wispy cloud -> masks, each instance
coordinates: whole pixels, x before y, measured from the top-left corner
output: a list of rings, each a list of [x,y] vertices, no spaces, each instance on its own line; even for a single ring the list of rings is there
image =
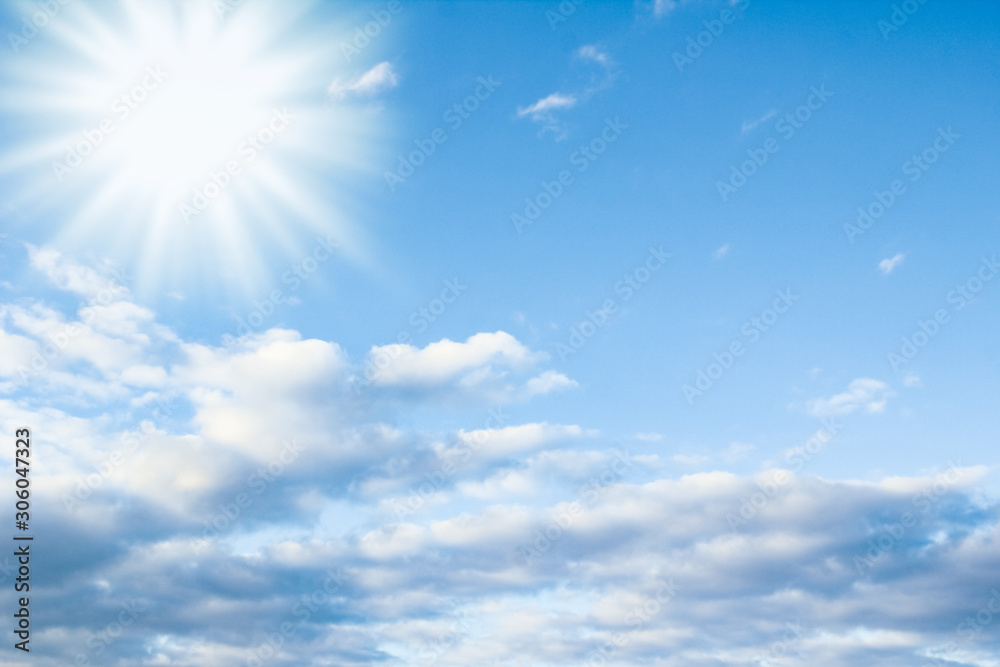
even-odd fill
[[[540,121],[551,118],[551,112],[557,110],[573,108],[577,102],[576,96],[571,94],[564,94],[556,92],[549,95],[526,107],[518,108],[518,117],[523,118],[529,115],[533,120]]]
[[[730,245],[727,243],[720,247],[713,253],[713,257],[717,260],[724,258],[728,253],[730,249]]]
[[[764,122],[777,115],[777,109],[772,109],[757,119],[752,121],[744,121],[741,128],[741,133],[745,135],[751,132]]]
[[[327,90],[328,94],[335,98],[342,99],[350,96],[361,97],[372,97],[384,91],[395,87],[399,82],[399,76],[394,70],[392,64],[388,62],[382,62],[354,79],[347,81],[336,79],[330,84]]]
[[[657,17],[661,17],[669,13],[678,7],[676,0],[654,0],[653,5],[653,14]]]
[[[869,413],[877,413],[883,411],[888,400],[893,394],[889,386],[884,382],[870,378],[860,378],[852,381],[845,392],[826,398],[814,399],[807,404],[808,412],[814,416],[823,417],[847,415],[860,410]]]
[[[903,262],[904,258],[904,254],[900,253],[892,257],[881,260],[878,266],[879,270],[886,275],[890,274],[893,270]]]
[[[605,67],[609,67],[611,63],[609,55],[604,51],[595,45],[584,45],[577,50],[576,55],[578,59],[596,62]]]
[[[574,51],[573,58],[587,66],[577,75],[587,78],[578,84],[573,92],[557,91],[539,99],[530,105],[517,107],[517,118],[529,118],[534,122],[544,124],[540,134],[553,132],[558,140],[564,138],[568,131],[567,123],[561,118],[562,114],[584,103],[597,93],[613,84],[616,75],[613,69],[614,63],[607,50],[595,44],[585,44]]]

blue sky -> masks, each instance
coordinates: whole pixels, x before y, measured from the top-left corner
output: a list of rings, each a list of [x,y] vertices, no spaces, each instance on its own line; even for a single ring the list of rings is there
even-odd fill
[[[997,251],[1000,12],[993,3],[668,0],[608,2],[63,2],[8,4],[0,15],[0,211],[0,418],[6,432],[32,427],[38,575],[31,657],[4,644],[4,664],[237,665],[995,665],[998,658],[996,402],[1000,364]]]

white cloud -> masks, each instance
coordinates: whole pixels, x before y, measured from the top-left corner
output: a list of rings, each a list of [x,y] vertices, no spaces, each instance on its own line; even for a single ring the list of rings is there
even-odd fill
[[[878,268],[886,275],[890,274],[895,268],[903,262],[904,258],[904,254],[900,253],[892,257],[884,259],[879,262]]]
[[[727,243],[720,247],[713,253],[713,257],[717,260],[724,258],[728,253],[730,249],[730,245]]]
[[[376,370],[372,379],[376,385],[384,386],[405,385],[440,386],[457,379],[470,386],[497,376],[496,366],[518,369],[530,367],[539,361],[547,358],[547,354],[533,352],[508,333],[499,331],[494,333],[481,333],[471,336],[464,342],[457,342],[446,339],[428,345],[422,350],[411,345],[395,344],[373,347],[369,355],[369,362]],[[536,383],[536,387],[559,380],[549,378]]]
[[[576,55],[579,59],[591,61],[595,62],[605,67],[611,66],[611,62],[608,53],[602,50],[595,45],[585,45],[576,50]]]
[[[449,426],[443,435],[421,430],[442,419],[436,403],[430,421],[406,411],[427,404],[427,388],[486,371],[501,374],[536,363],[542,357],[502,331],[405,350],[411,391],[381,406],[377,391],[359,408],[345,384],[354,364],[336,342],[305,339],[296,331],[273,330],[221,347],[181,340],[124,298],[104,312],[100,332],[111,343],[76,360],[98,359],[100,366],[44,371],[72,378],[65,385],[21,386],[15,399],[0,398],[0,423],[6,433],[27,424],[35,430],[37,501],[47,516],[35,533],[52,544],[62,540],[75,548],[51,551],[55,607],[47,627],[44,667],[72,663],[95,630],[118,617],[123,602],[138,600],[148,609],[127,632],[156,641],[117,641],[104,647],[106,664],[239,665],[286,618],[302,625],[280,648],[284,663],[362,666],[374,655],[387,664],[417,663],[421,649],[446,645],[441,664],[513,663],[527,657],[553,665],[585,665],[596,648],[624,633],[611,658],[619,664],[740,665],[761,662],[792,622],[802,626],[782,659],[826,666],[919,664],[930,654],[988,665],[992,630],[958,637],[955,622],[991,605],[1000,536],[996,503],[973,491],[986,469],[960,466],[919,476],[833,481],[785,472],[785,484],[765,494],[777,470],[746,477],[719,470],[673,478],[660,475],[657,457],[587,451],[582,444],[605,446],[599,433],[581,425],[541,422],[472,430]],[[0,305],[0,346],[24,354],[68,316],[41,304]],[[448,497],[426,512],[400,521],[364,485],[377,478]],[[809,403],[815,415],[882,410],[889,386],[861,377],[840,394]],[[174,393],[181,409],[146,428],[137,448],[112,461],[158,396]],[[280,436],[307,442],[301,458],[277,472],[261,459]],[[93,291],[88,275],[59,259],[43,266],[68,289]],[[83,380],[107,392],[107,402],[52,406],[75,394]],[[76,511],[65,508],[61,499],[89,477],[100,481]],[[327,613],[302,614],[300,603],[329,585],[332,571],[338,582],[322,594]],[[474,444],[478,459],[444,473],[449,454]],[[567,386],[566,377],[548,370],[534,377],[536,390]],[[735,442],[712,460],[741,458],[750,448]],[[228,527],[216,538],[199,541],[212,522]],[[262,472],[273,476],[260,490],[247,481]],[[742,525],[729,524],[750,502],[753,510]],[[671,600],[651,602],[670,582]],[[940,648],[960,639],[961,649],[942,653]],[[381,412],[391,413],[395,427],[378,421]],[[525,561],[527,548],[538,550],[537,560]],[[634,624],[635,609],[651,610]],[[659,434],[635,435],[655,443]]]
[[[540,99],[532,105],[522,108],[518,108],[518,117],[522,118],[527,116],[531,116],[533,120],[539,121],[548,119],[552,111],[572,108],[577,102],[577,98],[571,94],[566,95],[557,92]]]
[[[99,298],[101,306],[128,296],[128,290],[121,280],[106,278],[93,269],[64,259],[59,252],[51,248],[40,248],[27,244],[31,264],[34,269],[42,271],[51,282],[57,287],[95,300]]]
[[[552,370],[543,372],[540,376],[530,379],[525,385],[525,395],[529,397],[537,395],[541,395],[565,389],[578,387],[578,383],[561,373]]]
[[[888,385],[884,382],[869,378],[860,378],[852,381],[845,392],[826,398],[814,399],[807,404],[807,408],[810,414],[819,417],[839,416],[850,414],[859,410],[869,413],[878,413],[883,411],[888,400],[893,394]]]
[[[654,0],[653,5],[653,14],[657,17],[661,17],[669,13],[678,7],[676,0]]]
[[[349,96],[364,97],[372,97],[377,94],[395,87],[399,82],[399,76],[394,70],[392,64],[388,62],[382,62],[363,74],[350,81],[344,81],[336,78],[329,86],[327,91],[331,96],[341,99]]]
[[[549,132],[554,133],[556,140],[563,140],[569,133],[568,125],[560,116],[565,112],[584,103],[597,93],[611,86],[616,76],[612,70],[613,62],[607,51],[595,44],[586,44],[574,50],[573,57],[577,60],[598,65],[600,69],[595,73],[593,67],[582,68],[586,71],[576,72],[579,79],[575,92],[554,92],[527,106],[518,106],[516,114],[519,119],[529,117],[532,121],[544,125],[539,132],[539,136]]]
[[[460,430],[457,435],[458,439],[463,445],[474,446],[483,451],[485,456],[494,457],[504,457],[512,454],[532,451],[556,443],[579,438],[597,436],[597,431],[586,431],[577,425],[565,425],[542,423],[531,423],[497,429],[482,429],[471,431]]]

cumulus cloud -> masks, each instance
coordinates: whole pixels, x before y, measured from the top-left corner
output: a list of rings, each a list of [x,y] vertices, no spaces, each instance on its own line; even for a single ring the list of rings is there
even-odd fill
[[[498,331],[491,333],[478,333],[461,342],[445,339],[420,348],[406,344],[394,344],[372,347],[362,371],[365,377],[364,381],[378,388],[417,389],[444,391],[460,390],[467,395],[474,393],[492,397],[493,402],[508,402],[519,396],[525,398],[575,386],[575,382],[558,372],[548,371],[527,381],[520,389],[511,383],[513,376],[523,373],[549,358],[547,353],[533,351],[506,332]]]
[[[487,442],[489,455],[502,457],[517,453],[524,453],[557,442],[589,435],[596,435],[595,431],[585,431],[578,426],[552,425],[545,423],[534,423],[489,430],[485,429],[472,431],[459,430],[458,439],[465,444]]]
[[[218,346],[177,336],[122,292],[113,307],[83,317],[37,301],[2,305],[0,344],[13,353],[0,398],[0,422],[7,433],[28,423],[35,432],[34,508],[46,521],[37,525],[38,544],[69,543],[73,549],[42,550],[47,578],[34,596],[47,610],[37,638],[46,646],[31,665],[100,664],[204,666],[265,663],[305,665],[407,665],[433,658],[441,665],[505,663],[586,664],[604,648],[611,663],[703,666],[763,663],[913,665],[937,658],[961,665],[988,665],[1000,641],[1000,625],[978,613],[999,601],[992,576],[1000,565],[1000,507],[974,490],[985,469],[947,461],[925,474],[870,480],[828,480],[773,468],[752,477],[719,470],[664,477],[653,454],[629,454],[586,425],[515,421],[492,407],[475,392],[477,422],[449,412],[441,429],[441,407],[427,397],[436,387],[479,381],[480,373],[526,373],[520,396],[562,388],[569,378],[542,367],[546,359],[503,331],[402,349],[377,388],[407,387],[406,394],[355,396],[348,381],[360,365],[337,344],[278,328]],[[880,410],[890,391],[885,383],[862,377],[840,394],[809,403],[816,415]],[[99,345],[72,336],[61,355],[23,382],[16,368],[56,327],[70,322],[106,339]],[[63,257],[49,257],[38,270],[71,295],[92,294],[101,282]],[[446,497],[402,518],[382,504],[387,493],[423,499],[427,491]],[[95,640],[128,608],[135,620],[110,643]],[[745,455],[749,446],[735,442],[713,460],[720,465]],[[12,577],[12,557],[0,555],[0,580]],[[640,447],[659,447],[657,434],[636,435]],[[384,401],[391,400],[393,423],[383,423]]]
[[[525,394],[528,396],[542,395],[561,390],[577,387],[578,383],[561,373],[549,370],[544,372],[537,377],[530,379],[525,385]]]

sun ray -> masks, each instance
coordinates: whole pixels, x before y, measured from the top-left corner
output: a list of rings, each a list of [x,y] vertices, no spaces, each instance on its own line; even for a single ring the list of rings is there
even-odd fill
[[[318,184],[348,180],[371,171],[368,156],[379,133],[372,110],[331,101],[325,91],[331,80],[352,73],[335,46],[348,27],[310,18],[317,6],[308,2],[247,2],[220,16],[211,2],[152,3],[122,0],[104,7],[68,5],[45,34],[31,43],[33,57],[4,65],[7,88],[0,92],[0,107],[23,127],[0,163],[0,176],[17,184],[6,206],[16,208],[34,201],[35,241],[51,243],[64,250],[99,251],[134,269],[139,283],[154,292],[163,285],[196,285],[208,277],[223,282],[230,291],[251,295],[271,280],[266,268],[304,251],[318,233],[337,235],[344,258],[352,262],[367,254],[358,244],[364,238],[335,206],[336,197],[309,191]],[[218,269],[218,257],[239,255],[240,271]]]

